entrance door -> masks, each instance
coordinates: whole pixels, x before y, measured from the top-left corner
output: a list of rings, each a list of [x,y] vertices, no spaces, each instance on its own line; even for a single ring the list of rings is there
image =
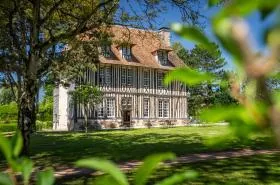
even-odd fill
[[[123,122],[124,126],[129,127],[130,127],[131,119],[131,111],[129,110],[124,110],[123,113]]]

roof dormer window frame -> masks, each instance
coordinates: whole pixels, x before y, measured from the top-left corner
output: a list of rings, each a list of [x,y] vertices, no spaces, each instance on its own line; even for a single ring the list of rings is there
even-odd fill
[[[111,58],[113,55],[111,48],[111,45],[107,44],[105,44],[101,46],[101,55],[105,57],[106,58]]]
[[[122,58],[123,58],[128,61],[131,61],[132,59],[132,45],[126,44],[128,45],[123,45],[121,46],[121,50]]]
[[[157,59],[159,63],[163,66],[167,66],[169,62],[168,55],[168,50],[158,49],[156,55],[157,53]]]

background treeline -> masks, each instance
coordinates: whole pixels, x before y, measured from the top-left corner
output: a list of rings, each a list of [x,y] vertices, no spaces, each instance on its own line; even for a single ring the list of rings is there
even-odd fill
[[[2,87],[0,90],[0,131],[12,131],[16,130],[17,126],[18,112],[18,107],[16,101],[16,95],[13,93],[11,88],[6,87]],[[39,96],[38,99],[38,103],[37,116],[38,118],[36,122],[36,130],[51,129],[52,127],[53,102],[53,96],[52,94],[54,86],[52,83],[47,83],[42,87],[43,91],[43,96],[39,101]]]
[[[187,66],[200,72],[206,73],[215,76],[215,81],[205,81],[195,86],[188,86],[187,90],[190,94],[190,97],[188,99],[188,113],[190,117],[197,118],[200,111],[205,108],[209,108],[213,106],[221,105],[227,105],[236,104],[237,102],[230,94],[230,84],[227,78],[233,73],[225,70],[227,64],[225,60],[221,55],[221,52],[217,44],[213,44],[216,50],[210,53],[210,52],[197,46],[192,49],[188,50],[183,47],[180,43],[174,43],[173,46],[174,51],[176,51],[177,55],[182,59]]]

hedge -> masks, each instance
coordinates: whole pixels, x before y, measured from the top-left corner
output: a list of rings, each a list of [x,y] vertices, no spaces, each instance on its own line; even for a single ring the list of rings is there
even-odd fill
[[[6,123],[10,123],[15,121],[13,120],[17,120],[17,104],[14,102],[9,103],[11,104],[0,105],[0,121]]]
[[[0,123],[0,132],[11,132],[16,130],[17,128],[17,123],[15,122],[11,123]],[[48,130],[52,129],[52,121],[37,121],[36,123],[36,127],[37,131]]]
[[[17,128],[17,124],[15,123],[11,123],[7,124],[0,124],[0,132],[11,132],[16,130]]]
[[[52,124],[53,126],[52,121],[43,121],[37,120],[36,123],[36,127],[37,131],[52,129]]]
[[[13,123],[17,121],[18,112],[16,111],[18,110],[17,105],[15,102],[11,102],[10,104],[0,105],[0,124],[3,123]],[[46,106],[45,104],[41,104],[43,105],[38,107],[40,107],[39,113],[37,115],[37,120],[44,121],[52,121],[52,108],[50,105]]]

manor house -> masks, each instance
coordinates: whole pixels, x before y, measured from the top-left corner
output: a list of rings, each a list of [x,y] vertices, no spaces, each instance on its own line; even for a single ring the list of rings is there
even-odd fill
[[[162,28],[156,31],[152,30],[145,30],[120,26],[111,26],[110,31],[113,35],[111,44],[105,44],[100,47],[100,54],[98,63],[95,71],[86,71],[84,76],[85,80],[93,85],[98,86],[103,93],[103,102],[93,107],[89,113],[90,127],[98,129],[111,128],[132,127],[137,128],[150,126],[155,127],[167,124],[178,126],[186,124],[188,119],[187,114],[187,96],[186,87],[177,81],[168,86],[164,84],[164,75],[176,67],[181,67],[185,65],[178,57],[172,49],[170,43],[170,33],[168,28]],[[70,98],[68,92],[75,88],[75,84],[71,84],[69,88],[61,85],[57,86],[54,91],[54,97],[53,130],[79,130],[83,129],[83,114],[81,106],[78,102],[74,105],[70,105]]]

